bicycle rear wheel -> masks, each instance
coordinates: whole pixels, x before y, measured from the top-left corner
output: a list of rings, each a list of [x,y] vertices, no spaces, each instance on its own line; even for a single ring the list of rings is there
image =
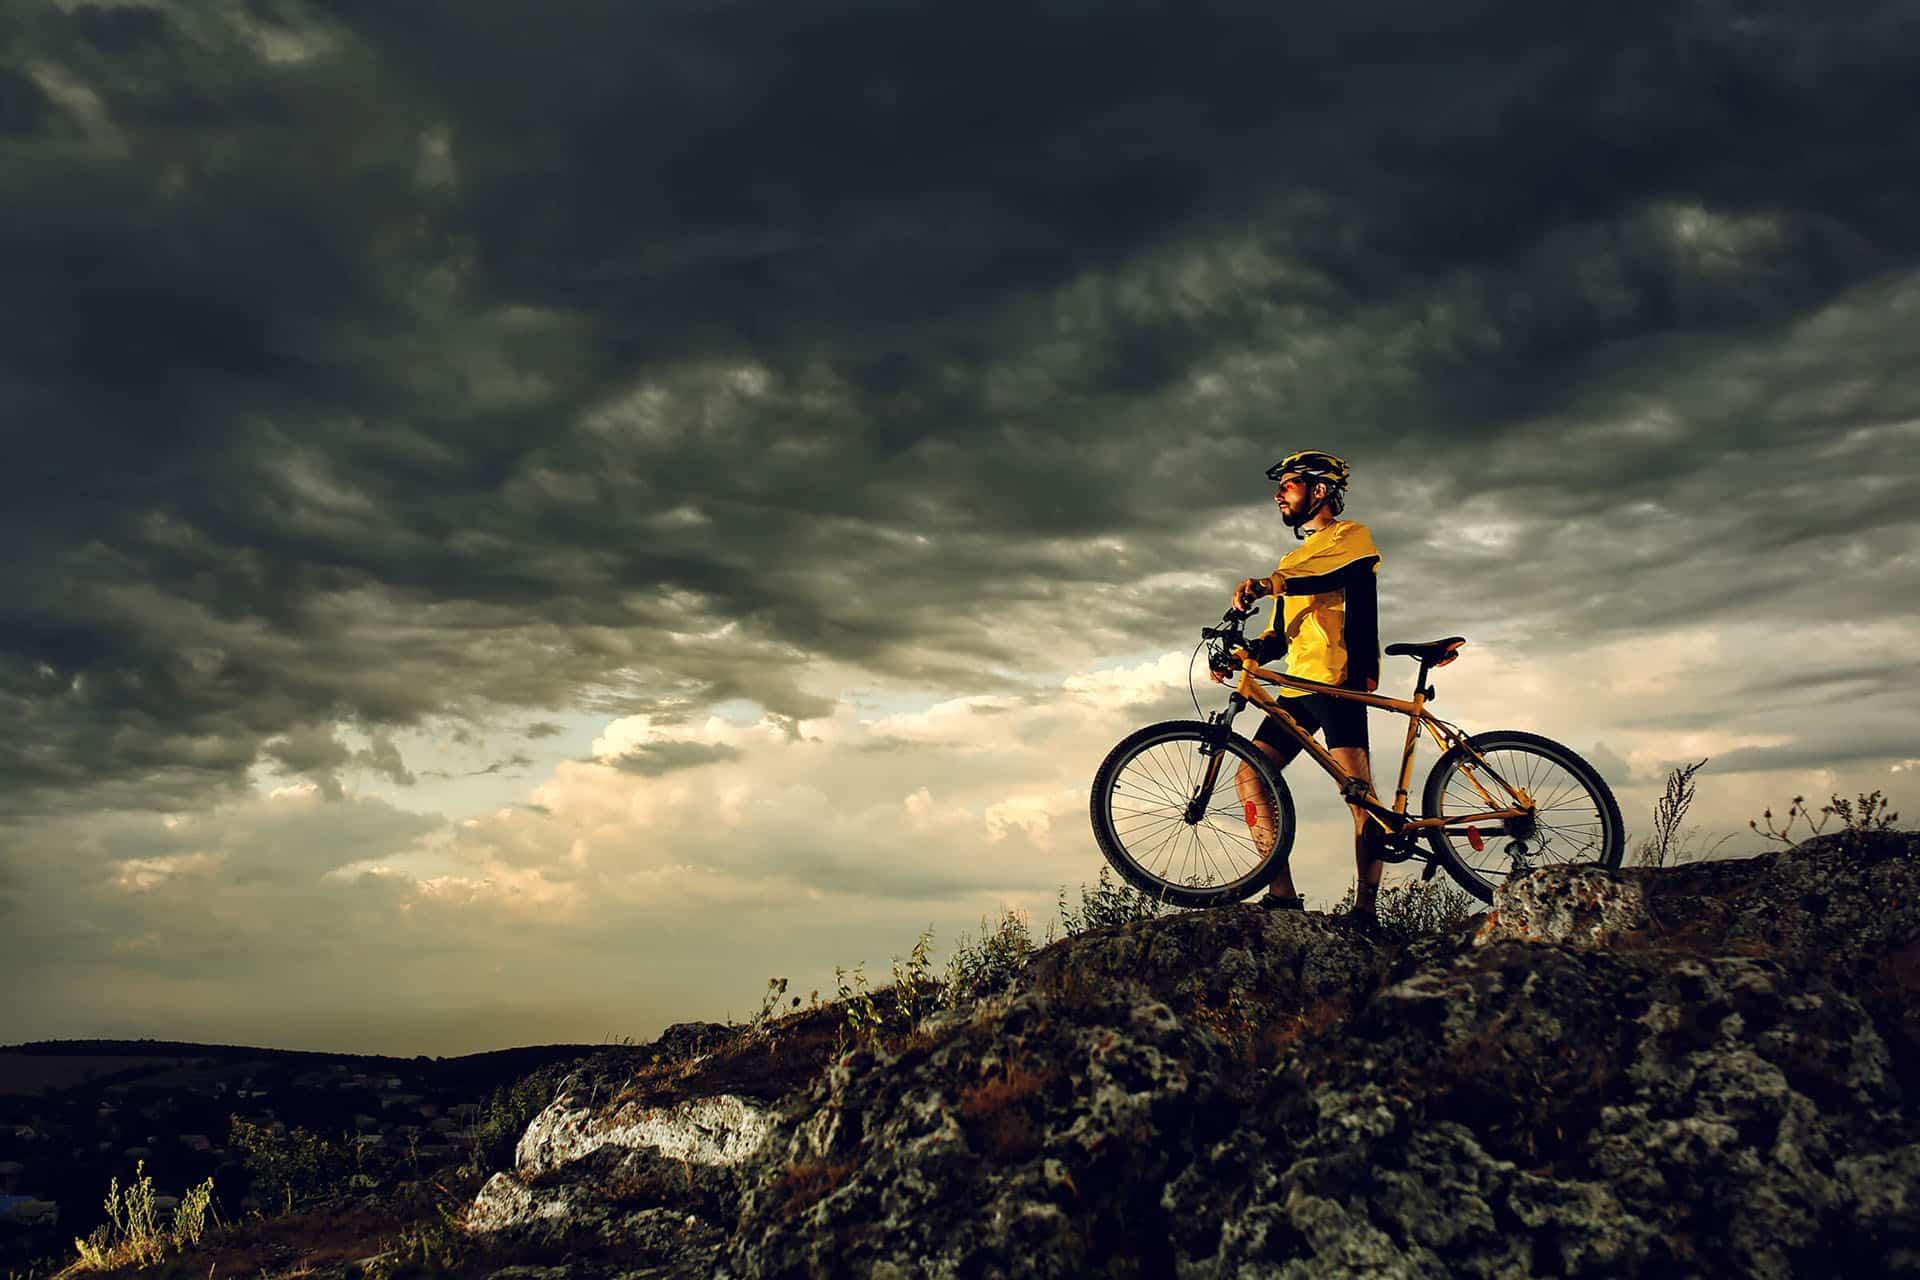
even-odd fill
[[[1439,863],[1468,891],[1489,904],[1495,889],[1518,871],[1555,863],[1592,863],[1611,868],[1620,867],[1624,851],[1624,828],[1617,802],[1597,770],[1573,751],[1544,737],[1519,731],[1496,731],[1473,735],[1468,741],[1500,778],[1531,795],[1536,806],[1534,818],[1467,828],[1436,828],[1426,835]],[[1455,745],[1437,761],[1426,782],[1423,798],[1427,817],[1457,816],[1510,805],[1506,790],[1486,775],[1463,749]],[[1489,792],[1497,803],[1491,805],[1475,784]]]
[[[1267,884],[1284,864],[1296,833],[1292,796],[1263,754],[1246,739],[1229,733],[1219,753],[1213,785],[1202,804],[1198,795],[1212,761],[1202,750],[1219,731],[1201,721],[1168,721],[1140,729],[1117,744],[1096,771],[1089,804],[1092,826],[1102,853],[1126,882],[1154,899],[1183,906],[1202,907],[1241,900]],[[1238,782],[1243,766],[1252,773]]]

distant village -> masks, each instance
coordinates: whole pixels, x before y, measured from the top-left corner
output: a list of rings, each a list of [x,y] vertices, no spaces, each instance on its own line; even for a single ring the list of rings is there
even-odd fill
[[[229,1217],[257,1206],[247,1187],[245,1152],[228,1147],[232,1116],[281,1134],[296,1126],[345,1147],[371,1174],[411,1166],[416,1174],[465,1157],[490,1090],[517,1077],[514,1069],[490,1079],[442,1060],[416,1059],[414,1069],[368,1070],[303,1054],[291,1059],[147,1059],[79,1084],[37,1093],[0,1093],[0,1261],[17,1260],[66,1246],[104,1220],[103,1205],[111,1180],[130,1187],[139,1169],[153,1182],[156,1210],[170,1210],[185,1191],[213,1177],[217,1201]]]

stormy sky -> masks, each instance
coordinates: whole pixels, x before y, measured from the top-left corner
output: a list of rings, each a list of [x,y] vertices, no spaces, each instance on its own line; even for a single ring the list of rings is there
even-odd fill
[[[1569,742],[1605,768],[1638,837],[1668,767],[1703,757],[1693,849],[1744,855],[1763,806],[1877,789],[1920,811],[1920,372],[1920,11],[1910,3],[1354,4],[1319,10],[1233,5],[340,0],[26,0],[0,26],[0,963],[10,977],[0,1040],[139,1035],[408,1054],[653,1035],[668,1021],[750,1014],[770,975],[824,988],[837,964],[881,970],[929,926],[941,951],[1006,906],[1046,928],[1058,890],[1096,877],[1086,787],[1104,750],[1135,725],[1191,711],[1186,657],[1234,583],[1292,547],[1261,472],[1292,448],[1330,448],[1355,466],[1350,507],[1382,546],[1382,639],[1471,638],[1434,708],[1471,728],[1524,727]],[[1345,817],[1325,779],[1296,769],[1298,882],[1323,907],[1352,877]]]

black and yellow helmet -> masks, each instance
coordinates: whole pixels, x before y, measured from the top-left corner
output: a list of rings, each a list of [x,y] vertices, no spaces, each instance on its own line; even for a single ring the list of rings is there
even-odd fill
[[[1341,457],[1319,450],[1302,450],[1291,453],[1268,469],[1267,478],[1276,481],[1290,473],[1309,483],[1320,482],[1327,486],[1323,497],[1309,508],[1282,517],[1297,538],[1305,538],[1304,526],[1324,508],[1337,518],[1342,512],[1351,469]]]
[[[1266,475],[1269,480],[1277,481],[1285,474],[1292,472],[1298,474],[1304,479],[1326,481],[1333,489],[1344,490],[1349,483],[1351,469],[1345,461],[1337,456],[1321,450],[1301,450],[1291,453],[1268,469]]]

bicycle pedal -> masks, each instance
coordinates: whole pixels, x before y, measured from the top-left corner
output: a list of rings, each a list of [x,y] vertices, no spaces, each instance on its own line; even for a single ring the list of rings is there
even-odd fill
[[[1416,855],[1417,849],[1412,841],[1401,839],[1388,839],[1383,841],[1376,847],[1375,854],[1377,859],[1384,862],[1397,864],[1410,860]]]

